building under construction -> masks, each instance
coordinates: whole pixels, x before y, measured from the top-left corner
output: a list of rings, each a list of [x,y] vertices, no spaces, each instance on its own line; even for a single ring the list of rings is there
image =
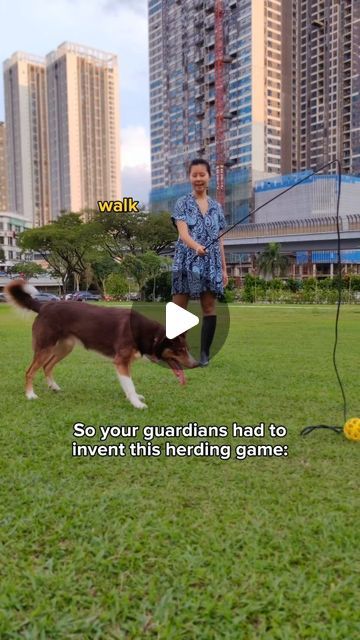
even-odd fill
[[[149,0],[150,97],[152,186],[150,201],[153,210],[171,210],[176,199],[189,190],[187,167],[190,160],[199,156],[208,159],[212,168],[211,193],[224,205],[227,222],[231,223],[247,214],[253,204],[253,184],[264,178],[317,167],[336,157],[343,160],[346,173],[360,173],[360,60],[359,47],[360,35],[359,2],[330,0],[157,0]]]
[[[360,175],[360,4],[358,0],[301,0],[297,2],[293,1],[293,25],[292,38],[294,54],[292,58],[292,108],[293,116],[292,129],[292,171],[299,171],[320,166],[337,157],[341,161],[344,172]],[[330,171],[336,172],[335,164]]]
[[[153,209],[171,209],[176,198],[188,191],[187,166],[190,159],[201,156],[208,159],[213,171],[212,190],[220,202],[225,203],[225,214],[229,223],[247,213],[251,199],[253,181],[270,174],[290,171],[290,156],[284,159],[286,166],[282,166],[281,129],[283,125],[281,92],[289,93],[281,66],[281,35],[285,21],[292,18],[281,13],[281,0],[253,2],[249,0],[149,0],[150,90],[152,165],[152,180],[151,203]]]

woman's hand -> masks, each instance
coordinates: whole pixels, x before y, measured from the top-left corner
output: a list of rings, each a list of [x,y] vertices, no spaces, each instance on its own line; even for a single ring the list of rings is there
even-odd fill
[[[206,248],[202,245],[198,244],[196,248],[196,252],[198,256],[204,256],[207,252]]]
[[[224,287],[226,287],[228,283],[229,278],[228,277],[227,271],[225,270],[223,270],[223,283]]]

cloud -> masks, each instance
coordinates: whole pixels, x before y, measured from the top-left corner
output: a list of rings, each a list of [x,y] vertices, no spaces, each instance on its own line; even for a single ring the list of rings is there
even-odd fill
[[[147,5],[146,0],[105,0],[101,3],[104,10],[113,14],[118,14],[125,7],[126,7],[137,13],[141,15],[147,15]]]
[[[116,54],[119,61],[120,104],[121,146],[122,178],[123,182],[122,193],[126,195],[132,195],[142,202],[148,202],[150,183],[149,101],[147,0],[34,0],[30,3],[25,0],[13,0],[7,4],[2,23],[2,36],[0,40],[0,61],[10,57],[14,51],[25,51],[42,57],[54,50],[64,41],[73,42]],[[0,82],[0,120],[4,120],[3,89],[2,82]],[[5,5],[5,0],[0,0],[0,6]]]
[[[136,167],[140,165],[144,165],[150,168],[150,140],[148,134],[143,126],[129,126],[121,130],[121,160],[122,168]]]
[[[151,187],[150,156],[150,138],[144,126],[129,126],[121,129],[121,154],[122,176],[122,192],[123,196],[132,196],[136,199],[145,204],[149,203],[149,194]]]
[[[17,50],[44,56],[66,40],[117,54],[119,62],[120,88],[121,96],[121,123],[126,125],[139,123],[147,125],[149,104],[148,95],[148,27],[146,11],[147,0],[32,0],[31,4],[24,0],[12,0],[6,8],[2,25],[2,36],[0,40],[0,61],[7,59]],[[3,119],[3,88],[0,82],[0,119]]]
[[[122,171],[121,177],[122,179],[122,197],[126,196],[131,197],[131,196],[142,204],[148,205],[149,199],[149,195],[151,187],[151,177],[149,165],[142,164],[137,166],[129,167],[125,167]]]
[[[87,0],[86,5],[94,7],[96,10],[100,9],[113,14],[121,13],[125,9],[129,9],[139,14],[146,15],[147,13],[147,0]],[[81,4],[84,0],[60,0],[66,2],[71,5],[77,5]],[[55,0],[49,0],[53,2],[57,0]]]

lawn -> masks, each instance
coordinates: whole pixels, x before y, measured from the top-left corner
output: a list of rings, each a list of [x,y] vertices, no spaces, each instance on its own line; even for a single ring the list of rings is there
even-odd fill
[[[110,362],[80,348],[58,365],[55,378],[63,390],[57,394],[47,389],[41,372],[34,383],[40,399],[28,402],[23,394],[24,372],[31,359],[31,314],[23,317],[3,303],[0,308],[1,368],[1,552],[0,639],[59,640],[144,640],[219,640],[352,640],[359,636],[359,445],[331,432],[317,431],[304,438],[298,434],[303,426],[315,424],[343,425],[341,395],[332,365],[335,307],[230,306],[231,324],[227,342],[208,368],[187,372],[187,386],[181,387],[168,369],[141,361],[134,366],[133,375],[137,391],[145,396],[149,408],[141,413],[125,400]],[[78,421],[91,425],[175,425],[196,421],[200,425],[257,425],[261,422],[287,427],[286,437],[206,439],[212,444],[250,444],[287,445],[287,455],[223,460],[218,457],[72,457],[72,442],[98,444],[100,438],[73,438],[73,424]],[[359,372],[360,350],[360,308],[343,306],[340,317],[338,363],[348,399],[348,417],[360,416]],[[165,439],[175,444],[196,444],[200,439]],[[129,442],[127,438],[108,438],[105,444]],[[165,438],[154,441],[164,449]]]

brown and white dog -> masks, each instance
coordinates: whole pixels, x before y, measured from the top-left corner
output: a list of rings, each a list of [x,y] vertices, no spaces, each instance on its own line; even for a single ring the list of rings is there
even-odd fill
[[[109,308],[70,301],[40,302],[33,297],[37,292],[35,288],[21,280],[15,280],[5,287],[5,293],[9,301],[17,306],[38,313],[32,327],[34,358],[26,373],[26,398],[31,399],[38,398],[33,389],[33,379],[38,369],[43,368],[48,386],[55,391],[60,390],[53,377],[53,370],[56,364],[70,354],[76,343],[81,343],[84,347],[98,352],[112,359],[121,385],[126,397],[134,407],[141,409],[147,408],[143,396],[137,394],[130,372],[130,367],[133,360],[144,355],[154,362],[165,361],[174,372],[181,384],[186,383],[182,367],[193,368],[199,364],[190,354],[183,334],[172,340],[166,338],[165,329],[161,324],[129,309]]]

